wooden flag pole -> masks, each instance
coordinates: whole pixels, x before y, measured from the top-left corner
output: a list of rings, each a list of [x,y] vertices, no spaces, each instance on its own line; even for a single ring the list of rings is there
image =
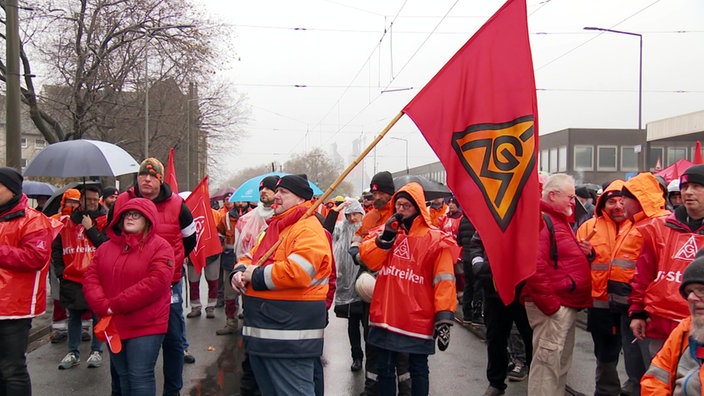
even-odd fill
[[[312,205],[303,215],[302,219],[306,218],[313,214],[319,205],[327,199],[327,198],[348,175],[368,154],[383,138],[388,132],[400,119],[403,116],[404,112],[399,112],[387,125],[379,134],[341,174],[315,202]],[[278,240],[258,261],[255,265],[260,265],[264,263],[278,247],[286,233],[283,233]]]

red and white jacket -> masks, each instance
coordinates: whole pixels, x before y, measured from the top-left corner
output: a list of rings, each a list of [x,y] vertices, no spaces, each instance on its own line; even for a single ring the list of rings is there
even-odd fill
[[[46,308],[46,278],[48,273],[52,242],[62,227],[61,223],[47,217],[40,212],[27,206],[27,197],[23,194],[17,205],[10,209],[0,214],[0,286],[0,320],[31,318],[43,314]]]

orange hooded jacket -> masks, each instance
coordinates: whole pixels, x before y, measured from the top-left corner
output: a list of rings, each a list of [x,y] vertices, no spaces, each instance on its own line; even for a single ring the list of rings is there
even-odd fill
[[[453,265],[460,252],[454,237],[446,234],[431,225],[429,213],[425,210],[423,189],[418,183],[412,182],[401,188],[390,201],[394,203],[399,192],[406,192],[411,196],[419,209],[419,214],[413,221],[408,234],[399,228],[393,247],[387,251],[376,245],[376,237],[383,231],[384,225],[373,229],[360,245],[360,252],[362,259],[372,271],[379,270],[370,308],[370,325],[411,337],[432,340],[435,321],[452,320],[457,303]]]

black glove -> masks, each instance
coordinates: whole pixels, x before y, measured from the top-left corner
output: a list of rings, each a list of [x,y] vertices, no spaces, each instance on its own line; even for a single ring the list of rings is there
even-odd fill
[[[348,253],[354,258],[355,256],[359,254],[359,246],[355,245],[354,246],[350,246],[348,249]]]
[[[450,341],[450,324],[442,322],[444,323],[437,323],[435,326],[434,336],[437,340],[437,344],[440,351],[444,351],[448,348]]]
[[[475,277],[475,278],[479,275],[485,272],[486,263],[484,260],[478,261],[480,260],[476,260],[472,265],[472,271]]]
[[[385,224],[384,230],[376,239],[376,245],[380,248],[385,250],[389,250],[393,246],[398,230],[400,224],[400,220],[404,217],[401,213],[396,213],[387,220]]]

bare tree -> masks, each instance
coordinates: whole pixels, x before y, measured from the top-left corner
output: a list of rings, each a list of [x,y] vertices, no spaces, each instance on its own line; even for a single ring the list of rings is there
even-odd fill
[[[302,173],[307,175],[308,179],[317,185],[324,191],[337,179],[344,169],[342,163],[336,162],[320,148],[315,148],[305,153],[295,155],[289,160],[285,162],[283,168],[285,172],[298,174]],[[343,182],[334,190],[332,195],[350,195],[354,189],[350,182]]]
[[[198,82],[200,87],[206,87],[217,64],[225,62],[218,54],[213,43],[228,38],[229,31],[226,27],[206,23],[200,12],[188,0],[36,0],[23,10],[23,34],[21,50],[23,73],[22,99],[29,107],[33,122],[49,143],[66,140],[90,137],[111,141],[112,132],[126,123],[134,126],[139,120],[139,110],[149,88],[154,82],[171,81],[182,89],[190,82]],[[51,85],[40,94],[34,84],[32,66],[39,63],[46,71],[44,82]],[[133,109],[134,118],[126,120],[128,111],[120,111],[116,120],[114,108]],[[206,126],[217,123],[204,114],[197,120]],[[5,63],[0,60],[0,80],[5,81]],[[0,0],[0,7],[5,8],[5,0]],[[36,56],[30,61],[29,52]],[[225,123],[227,118],[219,117]]]

